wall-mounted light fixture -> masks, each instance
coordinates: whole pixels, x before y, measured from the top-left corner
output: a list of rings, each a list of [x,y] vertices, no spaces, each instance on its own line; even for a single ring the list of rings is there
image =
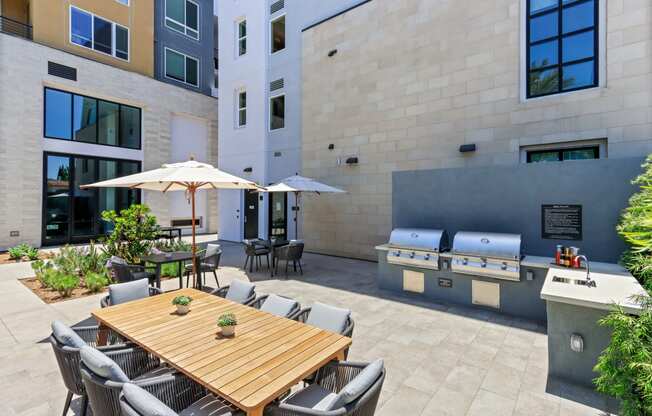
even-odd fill
[[[328,52],[328,57],[333,57],[336,53],[337,55],[338,50],[337,49],[333,49]]]
[[[475,152],[476,150],[476,144],[464,144],[459,147],[459,152],[464,153]]]
[[[583,337],[579,334],[574,333],[576,334],[571,334],[570,341],[570,347],[573,352],[579,352],[577,353],[583,352],[584,344]]]
[[[354,156],[350,157],[349,156],[346,160],[346,164],[349,165],[358,164],[358,157]]]
[[[334,144],[329,144],[328,147],[329,150],[333,150],[335,148]]]
[[[251,173],[253,170],[253,168],[251,167],[247,167],[243,169],[243,172],[247,173]]]

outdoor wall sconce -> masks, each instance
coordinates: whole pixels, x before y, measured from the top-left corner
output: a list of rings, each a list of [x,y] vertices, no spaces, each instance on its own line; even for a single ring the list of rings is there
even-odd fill
[[[346,159],[346,164],[349,165],[357,164],[358,162],[358,157],[353,156],[355,157],[350,157]]]
[[[253,168],[251,167],[247,167],[243,169],[243,172],[247,173],[251,173],[253,170]]]
[[[337,55],[338,50],[336,49],[334,49],[328,52],[328,57],[333,57],[336,53]]]
[[[571,334],[570,341],[570,346],[571,350],[578,353],[583,352],[584,342],[583,343],[583,338],[581,335],[577,334]]]
[[[329,150],[333,150],[335,146],[333,145],[335,144],[329,144],[328,147]]]
[[[476,151],[476,144],[464,144],[459,147],[459,152],[463,153],[474,152]]]

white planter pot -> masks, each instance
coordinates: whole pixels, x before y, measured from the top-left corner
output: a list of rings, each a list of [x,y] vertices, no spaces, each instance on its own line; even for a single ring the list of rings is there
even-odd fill
[[[235,331],[235,326],[224,326],[226,327],[221,327],[221,334],[226,337],[229,337],[234,335]]]
[[[187,314],[190,310],[190,305],[176,305],[177,310],[177,314],[182,315],[183,315]]]

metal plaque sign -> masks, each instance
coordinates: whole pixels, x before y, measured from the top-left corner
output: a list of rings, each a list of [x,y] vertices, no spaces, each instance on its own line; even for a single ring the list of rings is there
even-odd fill
[[[541,219],[542,229],[542,239],[569,240],[582,240],[583,236],[582,231],[582,205],[563,205],[555,204],[553,205],[542,205]]]
[[[452,288],[453,284],[453,283],[452,279],[443,278],[439,278],[438,281],[438,283],[439,287],[448,288]]]

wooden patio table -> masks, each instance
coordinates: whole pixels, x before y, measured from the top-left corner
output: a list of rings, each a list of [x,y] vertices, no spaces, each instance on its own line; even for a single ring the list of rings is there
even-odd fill
[[[299,322],[283,318],[194,289],[182,289],[140,300],[96,310],[91,313],[103,327],[107,327],[155,355],[209,390],[252,416],[261,416],[265,406],[300,381],[333,359],[344,360],[344,352],[352,343],[350,338]],[[234,313],[238,321],[235,337],[222,337],[216,324],[218,316],[225,313]],[[175,306],[171,304],[172,299],[180,294],[192,297],[191,311],[185,316],[177,315]]]

